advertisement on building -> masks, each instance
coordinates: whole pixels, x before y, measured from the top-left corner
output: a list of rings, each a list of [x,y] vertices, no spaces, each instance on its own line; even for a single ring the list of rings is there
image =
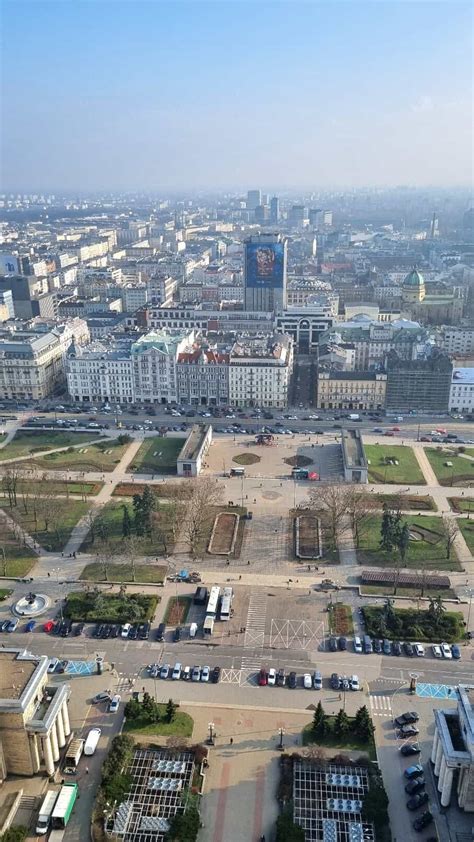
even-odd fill
[[[249,243],[246,246],[246,286],[252,288],[274,289],[283,287],[284,271],[284,243],[259,244]]]
[[[469,385],[474,385],[474,367],[466,367],[464,368],[454,368],[452,376],[452,383],[458,385],[462,386]]]

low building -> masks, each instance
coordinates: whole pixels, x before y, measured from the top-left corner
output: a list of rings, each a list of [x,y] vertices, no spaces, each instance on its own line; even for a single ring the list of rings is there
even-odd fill
[[[70,689],[69,684],[49,685],[47,669],[49,661],[47,656],[35,656],[25,650],[12,648],[0,649],[0,780],[4,780],[9,774],[27,776],[41,773],[53,776],[60,756],[60,749],[65,746],[67,738],[71,732],[68,708]]]
[[[460,685],[456,688],[457,702],[457,709],[434,709],[435,729],[431,757],[437,782],[442,807],[447,807],[450,803],[454,786],[459,808],[467,812],[474,812],[474,712],[472,704],[472,690]]]
[[[317,393],[317,407],[321,409],[362,410],[379,410],[384,408],[385,403],[387,376],[384,372],[341,371],[331,370],[318,372]]]
[[[360,431],[352,429],[343,429],[341,432],[341,442],[344,474],[344,478],[347,482],[358,483],[368,483],[368,464]]]
[[[177,460],[177,472],[179,476],[191,477],[195,477],[199,475],[202,469],[204,460],[212,441],[212,426],[203,424],[201,425],[193,425],[184,445],[179,454]]]

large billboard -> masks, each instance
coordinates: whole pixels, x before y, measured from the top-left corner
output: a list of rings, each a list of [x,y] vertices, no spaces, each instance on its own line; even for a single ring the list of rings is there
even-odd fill
[[[461,385],[474,385],[474,368],[470,367],[466,367],[462,368],[454,368],[452,376],[452,382],[454,386],[456,384]]]
[[[246,243],[246,286],[250,288],[259,288],[268,289],[283,288],[284,274],[284,243],[270,243],[268,244]]]

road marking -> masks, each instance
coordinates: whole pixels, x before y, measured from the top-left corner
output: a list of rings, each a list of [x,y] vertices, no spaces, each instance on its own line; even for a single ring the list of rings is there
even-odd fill
[[[374,695],[370,694],[369,697],[369,702],[373,717],[374,716],[379,716],[392,717],[392,710],[391,701],[390,697],[382,695]]]
[[[265,626],[266,620],[267,598],[265,594],[252,594],[250,598],[247,616],[245,636],[244,639],[244,648],[263,648],[265,636]]]
[[[224,667],[221,671],[220,683],[224,683],[239,684],[240,686],[241,680],[241,674],[243,672],[239,669],[224,669]]]

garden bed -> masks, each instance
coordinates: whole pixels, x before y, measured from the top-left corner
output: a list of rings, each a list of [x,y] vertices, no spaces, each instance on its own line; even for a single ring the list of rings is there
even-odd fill
[[[192,604],[192,596],[177,596],[169,598],[164,618],[164,621],[167,625],[178,626],[185,622],[191,606]]]
[[[385,503],[389,508],[397,510],[399,507],[401,511],[437,511],[436,503],[430,495],[388,494],[378,494],[370,498],[374,501],[378,508],[382,508]]]
[[[447,499],[450,506],[453,511],[457,513],[466,513],[474,516],[474,498],[452,497]]]
[[[296,468],[304,468],[308,466],[313,464],[313,460],[306,456],[297,454],[293,456],[289,457],[283,459],[283,461],[290,466]]]
[[[327,716],[328,732],[325,736],[315,736],[312,729],[313,725],[311,721],[303,728],[302,735],[302,742],[303,746],[307,746],[315,744],[328,748],[353,751],[359,751],[364,753],[372,760],[376,761],[376,755],[375,744],[373,736],[368,740],[362,740],[355,736],[353,732],[353,726],[355,722],[355,717],[349,717],[350,727],[349,733],[343,738],[337,736],[334,732],[334,727],[336,720],[336,716]]]
[[[73,592],[68,595],[63,610],[64,616],[74,621],[111,623],[138,622],[151,621],[155,613],[159,597],[138,593],[125,595],[105,593],[93,590],[85,592]]]
[[[461,640],[464,636],[463,614],[458,612],[441,611],[438,620],[432,612],[415,608],[392,608],[391,613],[387,613],[386,607],[366,606],[362,609],[364,617],[366,633],[372,637],[425,642],[435,642],[444,641],[451,643]]]
[[[212,531],[217,515],[221,512],[228,512],[239,516],[239,522],[235,544],[233,550],[228,557],[237,559],[240,555],[245,527],[245,516],[248,510],[244,507],[236,506],[224,506],[214,505],[209,507],[207,516],[202,526],[202,532],[196,543],[195,552],[196,556],[201,556],[207,554]]]
[[[162,482],[154,484],[139,482],[121,482],[116,485],[111,496],[122,497],[132,497],[136,494],[142,494],[146,486],[152,490],[155,497],[160,498],[178,500],[187,500],[192,497],[194,490],[194,485],[184,482],[180,483],[176,482]]]
[[[353,634],[354,630],[351,606],[337,602],[330,602],[328,606],[329,626],[332,634],[343,635]]]
[[[208,547],[208,553],[218,555],[229,555],[233,553],[237,537],[240,520],[239,515],[233,512],[220,512],[215,519]]]
[[[252,453],[244,453],[236,455],[232,460],[232,461],[244,466],[248,466],[259,463],[261,461],[261,457],[256,454]]]
[[[321,558],[322,554],[321,527],[319,518],[313,515],[303,514],[295,518],[294,522],[295,528],[295,554],[297,558],[306,559],[317,559]]]

